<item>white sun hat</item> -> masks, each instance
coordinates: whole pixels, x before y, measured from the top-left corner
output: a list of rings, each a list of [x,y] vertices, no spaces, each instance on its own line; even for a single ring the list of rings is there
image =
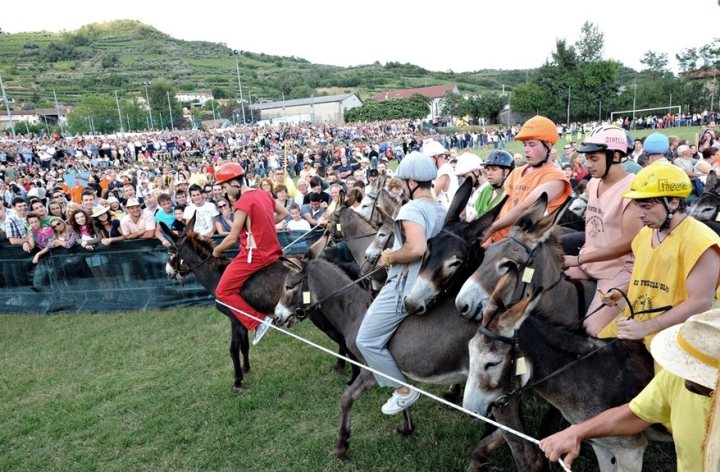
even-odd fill
[[[692,316],[683,324],[672,326],[660,332],[653,338],[650,349],[654,358],[663,368],[676,375],[711,389],[715,388],[720,368],[720,309],[715,309]]]

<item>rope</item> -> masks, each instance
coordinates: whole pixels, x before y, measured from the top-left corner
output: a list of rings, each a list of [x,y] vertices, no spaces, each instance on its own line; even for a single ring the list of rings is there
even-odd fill
[[[406,382],[401,381],[379,371],[347,357],[343,356],[287,330],[269,323],[270,327],[308,345],[347,362],[369,371],[374,374],[395,382],[405,387],[410,388],[429,398],[461,412],[483,421],[507,432],[519,437],[536,445],[540,444],[539,440],[511,428],[484,416],[464,408]],[[244,311],[229,305],[217,299],[216,303],[226,307],[252,319],[259,322],[265,323],[265,319],[258,318]],[[559,464],[567,472],[572,472],[562,459],[558,459]]]
[[[317,224],[309,230],[304,233],[299,237],[284,247],[282,249],[283,253],[284,253],[286,249],[287,249],[310,233],[316,229],[320,226],[322,225],[318,224]]]

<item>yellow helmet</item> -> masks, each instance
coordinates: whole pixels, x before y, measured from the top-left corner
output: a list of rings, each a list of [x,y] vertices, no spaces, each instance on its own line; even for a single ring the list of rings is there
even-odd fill
[[[687,174],[680,168],[672,164],[658,162],[650,165],[638,172],[632,181],[630,189],[623,194],[623,198],[634,199],[641,199],[663,197],[676,197],[685,198],[690,195],[692,188],[690,180]]]

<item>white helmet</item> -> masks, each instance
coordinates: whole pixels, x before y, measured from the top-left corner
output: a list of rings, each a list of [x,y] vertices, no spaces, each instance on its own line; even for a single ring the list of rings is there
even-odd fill
[[[448,154],[448,152],[443,145],[436,141],[431,139],[429,139],[423,143],[422,151],[425,155],[430,157],[434,157],[441,154]]]
[[[456,166],[455,167],[455,175],[460,176],[468,173],[482,168],[482,161],[478,156],[474,154],[469,152],[465,152],[458,157]]]

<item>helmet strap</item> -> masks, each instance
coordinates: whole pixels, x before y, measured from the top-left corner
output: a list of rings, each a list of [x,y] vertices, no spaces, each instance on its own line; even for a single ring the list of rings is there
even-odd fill
[[[669,228],[669,226],[674,216],[675,211],[671,211],[669,207],[669,203],[667,197],[663,196],[661,201],[666,211],[666,216],[665,220],[661,226],[660,225],[659,232]]]
[[[404,179],[406,183],[406,185],[410,191],[409,192],[409,199],[412,200],[414,199],[414,195],[415,191],[420,187],[416,185],[416,187],[412,189],[410,189],[410,183],[409,185],[409,183],[411,179]]]
[[[546,155],[544,159],[538,163],[533,165],[534,164],[528,164],[532,167],[537,168],[541,167],[547,163],[549,159],[551,148],[552,147],[548,146],[546,142],[542,141],[541,142],[544,148],[545,147],[546,151]]]

